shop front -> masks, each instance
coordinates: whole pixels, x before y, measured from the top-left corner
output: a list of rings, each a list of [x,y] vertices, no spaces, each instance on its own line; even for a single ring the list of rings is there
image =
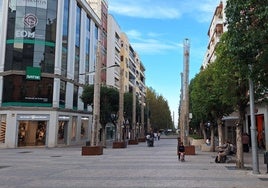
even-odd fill
[[[18,125],[17,136],[17,145],[18,147],[29,146],[44,146],[46,145],[47,131],[47,127],[49,120],[50,115],[43,115],[31,114],[25,115],[27,114],[23,115],[18,115],[17,118]]]

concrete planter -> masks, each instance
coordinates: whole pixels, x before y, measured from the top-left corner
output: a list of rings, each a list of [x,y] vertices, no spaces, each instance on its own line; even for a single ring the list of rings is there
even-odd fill
[[[205,143],[204,139],[193,139],[190,141],[191,145],[197,146],[201,146],[201,145],[205,144]]]
[[[138,144],[138,140],[134,139],[132,139],[128,141],[128,144],[131,145],[137,145]]]
[[[146,138],[145,137],[143,138],[138,138],[138,142],[146,142]]]
[[[103,147],[101,146],[83,146],[82,149],[82,155],[102,155],[103,153]]]
[[[191,145],[189,146],[185,146],[185,155],[195,155],[195,146]]]
[[[113,142],[113,144],[112,148],[126,148],[127,147],[127,143],[124,141],[118,142],[120,141],[116,142]]]

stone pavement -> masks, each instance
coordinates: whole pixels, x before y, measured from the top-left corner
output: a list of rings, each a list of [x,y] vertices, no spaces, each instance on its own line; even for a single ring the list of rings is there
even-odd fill
[[[122,187],[127,188],[157,187],[162,188],[176,188],[181,187],[186,188],[261,188],[268,187],[268,174],[266,174],[266,165],[263,164],[263,156],[261,153],[259,162],[261,174],[256,175],[252,173],[251,166],[250,154],[245,154],[246,170],[237,170],[234,163],[216,164],[213,159],[217,153],[196,151],[197,155],[186,156],[186,162],[179,162],[176,155],[177,139],[163,139],[155,142],[155,147],[147,147],[145,142],[137,145],[128,145],[128,147],[123,149],[116,149],[108,148],[104,149],[104,154],[99,156],[81,156],[81,147],[39,148],[0,149],[0,188],[7,188],[66,188],[70,187],[81,188],[118,188]]]

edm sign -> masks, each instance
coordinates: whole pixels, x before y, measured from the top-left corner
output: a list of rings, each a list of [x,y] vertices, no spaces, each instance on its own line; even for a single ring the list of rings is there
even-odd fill
[[[37,67],[26,67],[26,80],[40,80],[41,78],[41,68]]]
[[[37,37],[40,39],[44,39],[45,37],[42,35],[36,35],[35,30],[35,28],[38,24],[38,18],[36,14],[32,12],[33,13],[29,13],[25,14],[22,20],[22,22],[18,23],[16,23],[18,28],[22,28],[24,26],[25,29],[16,29],[15,33],[15,37],[18,38],[26,38],[33,39]],[[30,7],[42,9],[47,9],[47,0],[18,0],[16,5],[19,7]],[[45,25],[42,26],[38,26],[40,27],[44,27],[45,30]],[[24,24],[23,25],[19,25],[22,24]]]

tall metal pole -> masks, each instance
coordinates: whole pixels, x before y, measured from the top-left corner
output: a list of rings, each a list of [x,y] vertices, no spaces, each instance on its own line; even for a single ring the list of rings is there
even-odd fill
[[[182,140],[183,142],[184,138],[184,125],[183,127],[184,123],[183,125],[184,119],[184,102],[183,97],[184,93],[183,89],[184,91],[183,84],[183,73],[179,74],[181,75],[181,89],[180,104],[179,119],[180,135],[180,140]]]
[[[133,135],[133,139],[136,139],[136,78],[134,79],[133,92],[133,104],[132,108],[133,106],[132,111],[132,123]]]
[[[190,44],[189,39],[186,38],[184,41],[184,64],[183,62],[184,67],[183,76],[184,76],[183,83],[184,88],[183,92],[184,92],[183,96],[184,104],[184,120],[183,124],[184,128],[184,139],[183,141],[185,145],[189,145],[188,141],[189,131],[189,57],[190,51],[189,53]]]
[[[124,79],[123,81],[124,75],[123,77],[124,70],[121,66],[122,66],[121,64],[120,68],[120,82],[119,99],[119,121],[117,125],[117,139],[118,141],[122,141],[122,127],[124,120],[124,90],[123,92],[124,86]]]
[[[141,126],[140,124],[141,128],[139,137],[142,138],[144,137],[144,95],[142,95],[141,98]]]
[[[93,112],[93,124],[91,133],[91,146],[97,146],[98,144],[98,134],[100,109],[100,68],[101,70],[99,58],[100,58],[100,44],[98,44],[96,58],[95,71],[95,75],[94,80],[95,78],[94,85],[94,89]]]
[[[147,107],[147,132],[148,134],[151,130],[150,119],[150,108],[149,101],[148,99],[146,103]]]
[[[251,129],[251,134],[252,152],[252,159],[253,173],[255,174],[259,174],[259,167],[258,154],[257,147],[256,130],[255,113],[254,96],[254,86],[253,82],[251,78],[249,78],[249,83],[250,101],[250,110],[251,124],[250,131]],[[250,64],[250,70],[252,70],[252,66]]]

